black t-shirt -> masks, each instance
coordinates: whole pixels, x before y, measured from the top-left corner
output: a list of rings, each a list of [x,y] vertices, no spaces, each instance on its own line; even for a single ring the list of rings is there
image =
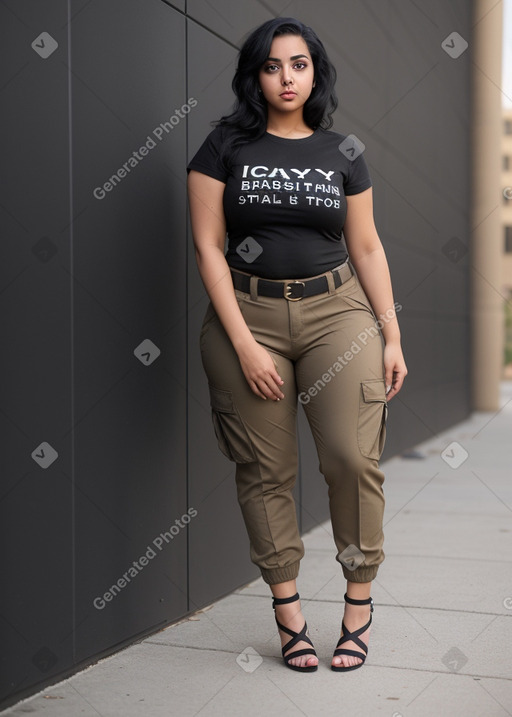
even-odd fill
[[[282,138],[267,132],[258,140],[242,145],[236,152],[232,166],[229,171],[220,163],[219,150],[226,128],[218,125],[207,137],[187,167],[210,176],[225,183],[223,202],[228,238],[227,262],[231,267],[269,279],[302,278],[320,274],[344,262],[348,255],[342,232],[347,208],[345,196],[359,193],[369,188],[372,184],[363,154],[352,153],[354,159],[338,148],[347,136],[318,128],[311,136],[300,139]]]

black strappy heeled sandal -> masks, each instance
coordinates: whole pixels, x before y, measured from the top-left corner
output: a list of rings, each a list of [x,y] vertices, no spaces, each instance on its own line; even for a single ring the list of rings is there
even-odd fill
[[[368,653],[368,648],[359,637],[362,634],[369,628],[372,622],[372,613],[374,610],[374,604],[372,598],[361,600],[357,600],[349,597],[345,593],[344,600],[348,603],[354,605],[370,605],[370,620],[362,627],[353,632],[348,631],[342,619],[342,634],[336,646],[333,656],[347,655],[357,657],[363,661],[352,666],[334,665],[331,664],[331,670],[343,672],[357,669],[363,665]],[[342,644],[349,641],[353,642],[363,650],[363,653],[348,649],[340,648]]]
[[[298,633],[284,626],[277,620],[277,616],[275,615],[276,622],[279,629],[291,635],[292,639],[286,643],[282,649],[283,660],[288,668],[302,672],[312,672],[317,670],[318,665],[301,667],[296,665],[289,664],[289,660],[302,655],[309,654],[318,657],[314,648],[311,639],[306,635],[307,627],[307,623],[305,622],[302,630]],[[272,605],[275,612],[275,605],[290,603],[300,599],[298,591],[293,597],[283,598],[273,598]],[[285,653],[292,647],[300,641],[305,641],[313,647],[297,650],[285,656]]]

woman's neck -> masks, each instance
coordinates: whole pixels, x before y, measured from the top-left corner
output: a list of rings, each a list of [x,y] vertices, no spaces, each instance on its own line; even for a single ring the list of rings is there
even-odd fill
[[[305,123],[302,113],[298,114],[294,113],[287,114],[281,113],[278,116],[273,113],[269,113],[268,117],[266,131],[277,136],[293,139],[299,139],[313,134],[313,130]]]

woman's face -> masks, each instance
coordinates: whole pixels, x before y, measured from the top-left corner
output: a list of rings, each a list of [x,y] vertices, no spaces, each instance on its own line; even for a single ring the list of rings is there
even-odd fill
[[[268,108],[281,113],[286,113],[301,110],[311,94],[314,81],[314,67],[307,45],[301,36],[291,35],[283,35],[274,38],[270,49],[269,56],[261,68],[259,75],[259,81],[262,92],[268,104]]]

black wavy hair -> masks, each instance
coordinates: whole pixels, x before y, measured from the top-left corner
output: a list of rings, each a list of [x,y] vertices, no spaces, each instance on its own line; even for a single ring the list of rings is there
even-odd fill
[[[320,127],[327,129],[333,125],[332,114],[339,104],[334,89],[337,75],[335,68],[329,59],[324,46],[314,31],[296,19],[278,17],[265,22],[250,33],[245,40],[239,52],[237,68],[232,81],[232,86],[236,99],[231,113],[222,117],[214,124],[229,128],[221,148],[221,160],[228,168],[236,150],[244,143],[261,138],[265,132],[267,124],[267,103],[259,91],[259,73],[269,54],[273,38],[282,35],[296,35],[303,38],[311,55],[314,67],[315,86],[303,109],[303,115],[305,123],[314,130]]]

